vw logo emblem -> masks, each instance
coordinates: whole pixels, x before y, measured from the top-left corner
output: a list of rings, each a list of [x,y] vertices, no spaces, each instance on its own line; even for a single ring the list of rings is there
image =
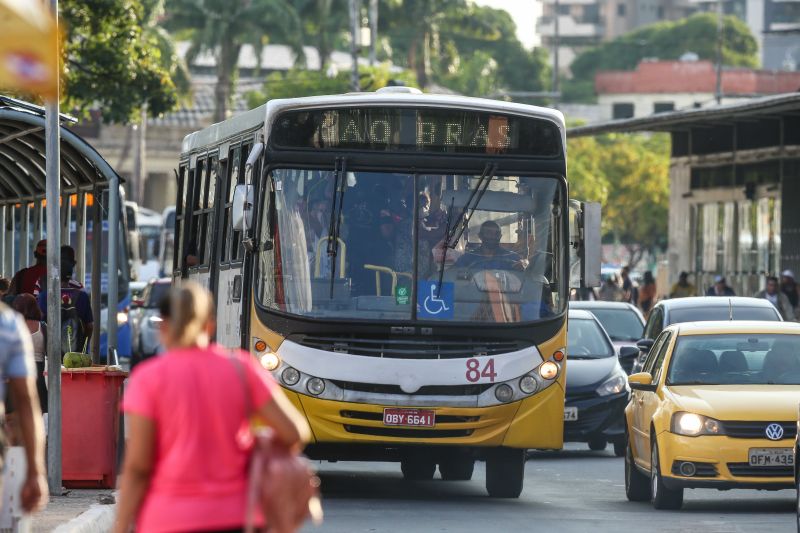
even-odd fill
[[[779,440],[783,438],[784,432],[783,428],[780,424],[776,423],[770,423],[766,428],[765,433],[767,437],[771,440],[775,441]]]

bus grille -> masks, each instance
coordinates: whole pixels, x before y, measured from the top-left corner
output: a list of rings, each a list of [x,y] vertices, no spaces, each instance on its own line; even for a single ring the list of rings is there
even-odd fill
[[[383,413],[379,412],[356,411],[348,410],[344,410],[339,413],[344,418],[359,420],[366,420],[379,421],[383,420]],[[448,415],[436,414],[436,423],[465,423],[476,422],[480,420],[480,416],[466,416]]]
[[[451,359],[504,354],[520,350],[532,345],[515,341],[491,341],[470,339],[440,338],[433,337],[420,339],[360,338],[349,335],[336,336],[332,335],[325,336],[305,334],[289,336],[290,340],[306,347],[325,351],[372,357],[407,359]]]
[[[414,395],[440,396],[476,396],[481,394],[493,386],[493,384],[479,384],[475,385],[434,385],[422,386]],[[336,380],[329,380],[342,390],[376,394],[403,395],[409,395],[397,385],[391,385],[351,382]]]
[[[409,438],[423,438],[427,439],[444,438],[465,437],[469,436],[473,433],[473,429],[408,429],[392,427],[377,427],[348,425],[344,425],[345,430],[350,433],[364,435],[386,437]]]

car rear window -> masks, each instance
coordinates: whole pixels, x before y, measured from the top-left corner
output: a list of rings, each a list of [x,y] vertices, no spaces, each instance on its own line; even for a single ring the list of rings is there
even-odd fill
[[[717,321],[731,320],[731,315],[730,308],[726,307],[692,307],[694,308],[678,309],[671,310],[669,314],[669,324],[688,322]],[[780,319],[775,309],[764,307],[733,307],[733,320],[779,321]]]
[[[643,332],[643,325],[635,312],[629,309],[593,308],[589,309],[602,324],[611,339],[615,341],[636,341],[642,338]]]

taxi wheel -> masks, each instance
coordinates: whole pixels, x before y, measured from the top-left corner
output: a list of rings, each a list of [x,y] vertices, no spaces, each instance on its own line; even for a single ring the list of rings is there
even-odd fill
[[[467,481],[472,479],[475,461],[470,457],[455,457],[446,460],[439,463],[439,469],[442,479],[446,481]]]
[[[637,502],[650,500],[650,481],[647,476],[641,473],[637,468],[634,463],[631,446],[626,438],[625,449],[625,489],[628,500]]]
[[[658,447],[654,437],[653,442],[651,458],[651,501],[655,509],[664,510],[676,510],[681,508],[683,501],[683,489],[670,489],[664,486],[663,479],[660,471]]]
[[[595,451],[602,451],[606,449],[607,443],[605,439],[593,439],[588,442],[588,446],[590,450]]]
[[[433,479],[437,463],[420,458],[415,457],[413,458],[405,458],[401,460],[401,469],[404,479],[410,481],[427,481]]]
[[[526,449],[498,448],[490,451],[486,459],[486,488],[489,496],[496,498],[518,498],[522,491],[524,480]]]
[[[624,457],[626,453],[626,445],[625,441],[617,441],[613,443],[614,453],[616,457]]]

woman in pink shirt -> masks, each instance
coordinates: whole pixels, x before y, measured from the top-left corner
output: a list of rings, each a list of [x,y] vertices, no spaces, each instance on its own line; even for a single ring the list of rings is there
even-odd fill
[[[212,295],[195,283],[182,283],[161,306],[161,336],[167,353],[138,365],[127,386],[123,406],[128,423],[129,433],[121,481],[115,533],[128,533],[132,528],[145,533],[171,532],[242,531],[245,521],[248,460],[252,443],[248,441],[248,416],[251,408],[261,416],[285,445],[299,448],[311,435],[307,423],[282,393],[269,374],[248,354],[241,351],[232,352],[210,342],[214,329]]]

